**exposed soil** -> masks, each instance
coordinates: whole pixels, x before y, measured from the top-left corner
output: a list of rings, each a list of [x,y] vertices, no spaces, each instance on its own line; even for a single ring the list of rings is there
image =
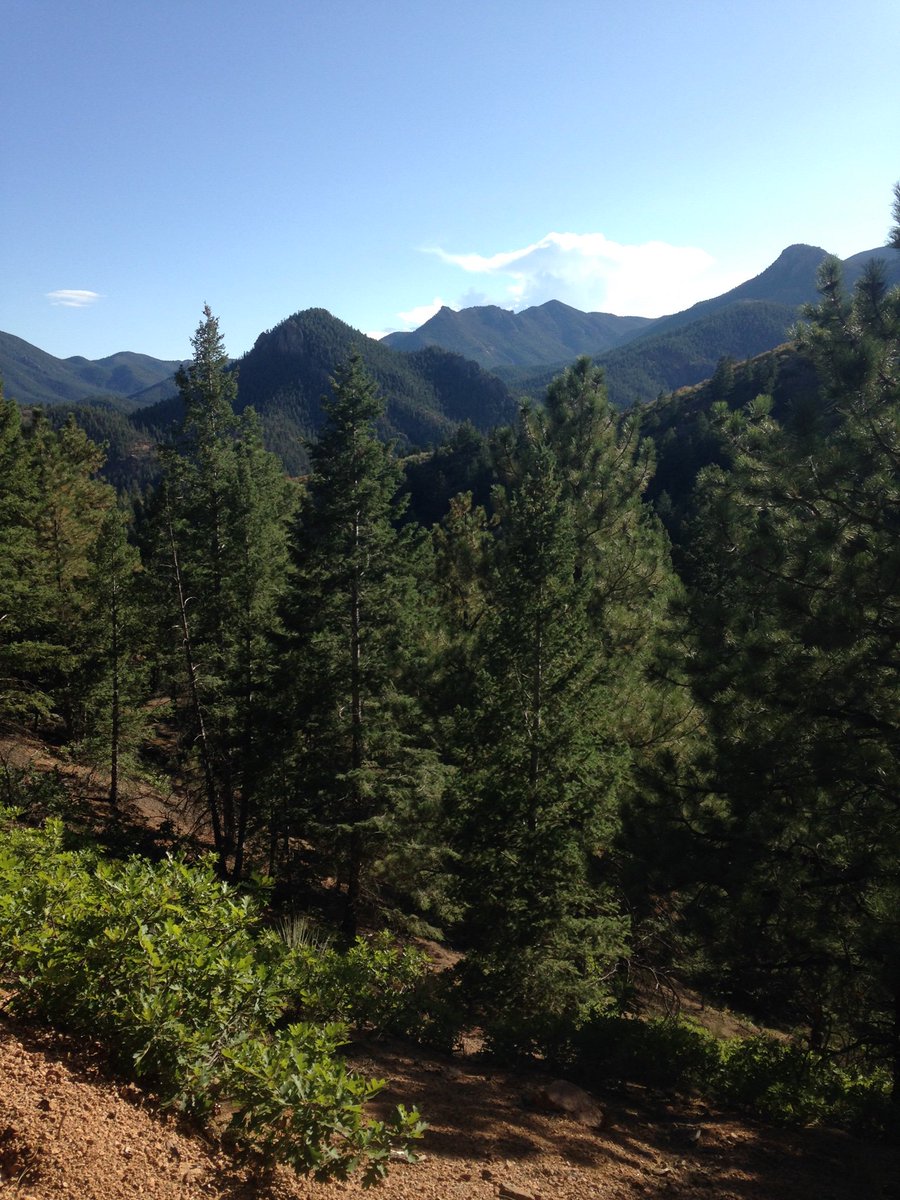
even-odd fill
[[[719,1200],[885,1200],[900,1197],[900,1162],[896,1151],[828,1131],[781,1131],[738,1120],[690,1100],[674,1102],[637,1087],[601,1100],[608,1122],[598,1131],[565,1116],[537,1111],[523,1103],[536,1077],[491,1069],[471,1054],[450,1058],[427,1055],[410,1046],[372,1044],[354,1054],[354,1065],[392,1081],[379,1100],[386,1107],[398,1101],[417,1104],[430,1123],[417,1164],[393,1163],[388,1179],[376,1192],[383,1200],[463,1200],[526,1199],[621,1200],[658,1196],[715,1198]],[[363,1191],[358,1183],[317,1185],[280,1168],[268,1176],[234,1161],[189,1125],[157,1110],[150,1095],[108,1073],[100,1047],[0,1020],[0,1195],[26,1200],[121,1200],[146,1197],[161,1200],[349,1200]]]

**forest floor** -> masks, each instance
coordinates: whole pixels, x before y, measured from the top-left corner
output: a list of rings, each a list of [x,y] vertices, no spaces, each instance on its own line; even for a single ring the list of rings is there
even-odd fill
[[[900,1151],[829,1130],[781,1130],[711,1108],[693,1097],[672,1097],[633,1085],[596,1097],[605,1117],[599,1129],[559,1113],[539,1111],[526,1100],[550,1080],[532,1071],[502,1070],[484,1061],[473,1044],[452,1057],[432,1054],[411,1043],[379,1041],[355,1044],[348,1056],[354,1068],[389,1082],[372,1107],[375,1116],[399,1103],[419,1108],[428,1125],[417,1163],[393,1162],[387,1180],[371,1194],[383,1200],[631,1200],[641,1197],[710,1198],[714,1200],[900,1200]],[[110,1072],[101,1046],[0,1017],[0,1196],[28,1200],[350,1200],[363,1192],[359,1183],[317,1185],[280,1168],[268,1174],[233,1158],[188,1123],[160,1110],[151,1095]],[[131,789],[121,820],[156,844],[170,838],[176,843],[189,834],[191,823],[176,798],[144,785]],[[55,772],[63,785],[102,812],[102,782],[57,759],[44,746],[0,742],[0,763]]]

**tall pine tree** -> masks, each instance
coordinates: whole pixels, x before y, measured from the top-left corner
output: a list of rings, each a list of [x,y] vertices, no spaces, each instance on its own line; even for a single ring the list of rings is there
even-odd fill
[[[692,820],[704,846],[703,913],[696,918],[721,982],[807,1029],[815,1048],[860,1048],[891,1066],[900,1096],[900,967],[898,795],[900,684],[897,649],[900,639],[900,374],[900,291],[887,292],[878,265],[868,268],[850,300],[843,291],[838,263],[829,261],[820,272],[821,300],[797,335],[823,381],[819,416],[778,425],[759,401],[745,418],[731,420],[734,470],[707,473],[693,551],[696,619],[700,634],[698,690],[708,709],[712,749]]]
[[[256,419],[249,410],[240,419],[235,415],[236,377],[230,368],[217,321],[207,306],[192,342],[194,358],[176,377],[186,414],[174,444],[163,451],[164,475],[158,507],[158,561],[166,563],[173,623],[183,665],[185,727],[197,755],[204,799],[222,872],[241,875],[252,799],[257,794],[265,735],[265,713],[271,703],[271,640],[276,631],[278,603],[285,584],[288,519],[292,508],[292,493],[273,457],[263,448]]]
[[[285,613],[289,633],[285,711],[290,713],[288,756],[295,806],[288,818],[297,834],[311,838],[326,852],[344,899],[343,931],[351,937],[357,928],[365,885],[401,832],[424,789],[418,710],[408,675],[417,642],[415,626],[422,599],[416,592],[417,537],[409,525],[400,532],[399,471],[390,449],[377,438],[374,426],[384,407],[355,353],[334,378],[332,397],[323,403],[327,421],[310,453],[312,471],[296,525],[293,551],[294,571]]]
[[[494,491],[498,517],[485,608],[475,635],[473,692],[456,711],[457,772],[452,791],[451,822],[468,955],[466,973],[471,993],[495,1022],[512,1013],[518,1022],[550,1013],[575,1018],[604,1001],[605,982],[624,950],[626,929],[618,913],[604,864],[616,832],[617,789],[627,760],[601,682],[603,655],[590,627],[591,580],[580,568],[577,510],[543,416],[527,412],[505,455],[506,484]]]

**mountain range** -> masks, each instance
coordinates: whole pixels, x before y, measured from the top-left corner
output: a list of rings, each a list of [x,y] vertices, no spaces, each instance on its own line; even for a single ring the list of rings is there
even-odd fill
[[[397,348],[412,349],[434,344],[463,353],[495,372],[516,391],[539,397],[555,374],[580,354],[589,355],[604,367],[611,398],[620,408],[654,399],[658,394],[708,379],[722,357],[746,359],[785,342],[803,304],[816,300],[817,270],[828,254],[823,248],[799,244],[786,248],[764,272],[723,294],[700,302],[680,312],[654,319],[618,317],[603,313],[582,313],[555,300],[514,314],[489,305],[455,311],[443,308],[414,332],[389,334],[383,341]],[[900,284],[900,255],[882,247],[844,259],[843,272],[848,289],[854,285],[870,258],[884,259],[889,285]]]
[[[126,400],[155,385],[171,380],[180,363],[176,360],[160,360],[140,353],[120,352],[99,360],[89,360],[81,356],[59,359],[12,334],[0,332],[0,377],[3,381],[5,393],[25,405],[79,404],[101,396]]]
[[[550,379],[579,355],[588,354],[604,367],[613,403],[625,407],[709,378],[722,358],[746,359],[783,344],[804,303],[815,300],[817,270],[827,252],[817,246],[791,245],[762,273],[726,293],[659,319],[581,312],[556,300],[515,313],[493,306],[441,310],[415,332],[391,334],[377,342],[319,308],[297,313],[260,335],[251,350],[237,362],[240,409],[252,404],[261,416],[268,443],[294,472],[305,469],[304,440],[314,436],[322,420],[321,402],[335,368],[355,346],[388,401],[381,431],[407,448],[436,444],[463,421],[483,430],[510,420],[517,409],[514,395],[540,396]],[[7,394],[25,405],[97,406],[132,414],[128,424],[150,438],[162,436],[180,414],[173,375],[180,363],[124,351],[94,362],[81,357],[57,359],[11,334],[0,332],[0,375]],[[851,287],[872,257],[884,259],[888,284],[900,284],[900,255],[880,248],[855,255],[843,262],[845,281]]]

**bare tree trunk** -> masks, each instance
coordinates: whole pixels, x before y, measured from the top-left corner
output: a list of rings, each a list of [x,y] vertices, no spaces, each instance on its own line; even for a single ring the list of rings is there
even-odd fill
[[[118,584],[113,580],[112,587],[111,625],[112,692],[111,705],[110,774],[109,803],[114,810],[118,807],[119,747],[121,732],[119,661],[119,633]]]
[[[349,940],[355,938],[358,929],[362,855],[362,839],[358,829],[358,822],[362,815],[361,809],[362,805],[358,773],[362,767],[364,759],[361,659],[360,573],[358,566],[352,577],[350,604],[351,698],[351,769],[353,776],[351,788],[353,812],[353,826],[350,837],[348,869],[347,900],[343,924],[344,935]],[[358,547],[360,534],[358,520],[354,530],[354,541]]]
[[[197,731],[197,738],[204,777],[205,789],[215,848],[219,862],[219,871],[223,876],[227,874],[227,856],[224,844],[211,755],[197,684],[197,672],[190,632],[182,577],[176,542],[170,514],[167,508],[167,525],[172,557],[173,569],[182,635],[182,644],[185,658],[190,702]]]

